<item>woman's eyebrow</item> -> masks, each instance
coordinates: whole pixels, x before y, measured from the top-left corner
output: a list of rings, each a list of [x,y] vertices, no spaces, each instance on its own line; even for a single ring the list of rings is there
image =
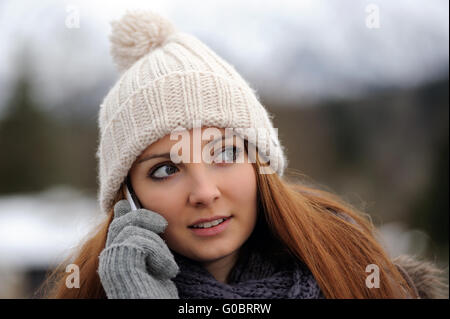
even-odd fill
[[[138,160],[137,164],[139,164],[145,161],[155,158],[161,157],[166,158],[170,158],[170,153],[164,153],[160,154],[156,154],[150,155],[145,156],[139,160]]]
[[[136,162],[139,164],[143,162],[151,159],[160,157],[165,158],[170,158],[170,151],[169,153],[155,154],[145,156]],[[211,146],[218,142],[219,140],[223,140],[227,138],[229,136],[224,135],[221,137],[217,138],[211,142],[207,141],[209,142]]]

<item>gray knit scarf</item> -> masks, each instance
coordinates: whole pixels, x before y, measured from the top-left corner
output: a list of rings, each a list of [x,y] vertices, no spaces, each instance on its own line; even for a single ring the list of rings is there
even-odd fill
[[[292,259],[291,262],[275,262],[276,258],[269,258],[258,252],[254,251],[247,253],[246,257],[240,258],[230,273],[227,285],[218,281],[204,268],[198,263],[178,254],[174,253],[175,259],[180,269],[180,273],[174,279],[179,295],[180,299],[238,299],[242,298],[247,299],[257,298],[262,299],[323,299],[324,297],[317,283],[311,273],[304,264]]]

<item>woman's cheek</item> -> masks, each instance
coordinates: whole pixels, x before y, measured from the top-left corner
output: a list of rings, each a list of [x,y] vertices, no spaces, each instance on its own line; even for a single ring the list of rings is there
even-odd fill
[[[161,236],[168,244],[172,242],[173,238],[174,230],[174,224],[169,221],[168,220],[168,225],[163,233],[160,234]]]
[[[179,218],[176,218],[176,216],[165,214],[165,217],[163,214],[163,216],[166,220],[168,223],[168,225],[165,230],[163,235],[162,235],[164,239],[168,240],[175,239],[182,229],[180,229],[184,226],[179,223]]]

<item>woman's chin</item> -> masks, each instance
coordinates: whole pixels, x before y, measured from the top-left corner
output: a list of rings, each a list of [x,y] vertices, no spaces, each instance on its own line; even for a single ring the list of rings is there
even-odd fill
[[[234,251],[235,250],[227,249],[229,250],[221,251],[216,251],[218,250],[212,251],[200,251],[195,254],[195,256],[189,257],[192,259],[198,261],[196,262],[204,263],[208,263],[215,262],[219,260],[227,257],[231,255]]]

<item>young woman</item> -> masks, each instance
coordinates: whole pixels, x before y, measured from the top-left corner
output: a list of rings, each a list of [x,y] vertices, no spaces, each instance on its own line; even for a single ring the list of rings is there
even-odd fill
[[[100,205],[106,216],[104,223],[84,242],[77,254],[66,262],[78,265],[80,272],[80,288],[66,287],[65,263],[49,277],[52,290],[46,295],[51,298],[423,298],[437,298],[442,285],[433,266],[407,258],[391,260],[377,240],[376,230],[368,217],[328,192],[283,177],[287,161],[269,115],[244,79],[228,64],[195,37],[178,31],[164,18],[149,12],[129,12],[118,22],[113,22],[112,54],[122,74],[101,105],[99,118],[100,142],[97,154],[99,161]],[[178,141],[170,137],[184,127],[187,139],[178,153]],[[133,194],[135,201],[126,200],[127,189]],[[236,134],[227,137],[227,128],[233,129]],[[251,134],[259,127],[264,134]],[[131,204],[141,206],[136,210],[132,210]],[[199,127],[192,123],[201,120]]]

